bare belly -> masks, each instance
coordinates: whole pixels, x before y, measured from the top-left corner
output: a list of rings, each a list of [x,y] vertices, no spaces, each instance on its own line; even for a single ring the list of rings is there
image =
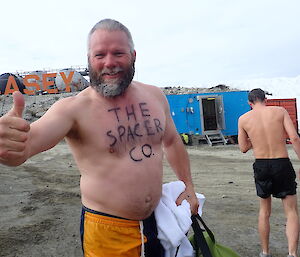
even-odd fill
[[[119,169],[95,172],[91,174],[87,172],[81,176],[81,180],[80,185],[83,205],[91,209],[113,215],[134,220],[141,220],[147,218],[153,211],[157,205],[161,196],[162,184],[162,169],[161,165],[153,165],[157,167],[154,168],[148,165],[141,165],[141,167],[132,167],[128,166],[118,166]]]

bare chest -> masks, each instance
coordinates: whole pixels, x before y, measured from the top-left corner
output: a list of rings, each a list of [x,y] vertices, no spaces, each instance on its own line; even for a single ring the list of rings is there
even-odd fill
[[[150,104],[145,101],[134,101],[136,102],[114,104],[103,107],[97,111],[93,110],[88,116],[91,116],[86,119],[87,123],[81,122],[81,134],[100,150],[109,153],[119,155],[127,154],[133,161],[137,161],[142,158],[151,158],[155,150],[155,148],[160,147],[166,124],[166,118],[162,106],[159,104]],[[89,122],[90,119],[94,122]]]
[[[106,114],[108,123],[105,127],[105,133],[109,142],[109,146],[112,147],[126,144],[130,144],[141,141],[157,141],[161,136],[165,128],[165,119],[163,115],[162,111],[157,108],[149,106],[146,102],[138,102],[138,103],[127,105],[120,107],[115,107],[107,110]]]

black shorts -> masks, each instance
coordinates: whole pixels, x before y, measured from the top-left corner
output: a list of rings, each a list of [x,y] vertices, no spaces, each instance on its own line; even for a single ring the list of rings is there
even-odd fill
[[[256,187],[257,195],[262,198],[268,198],[271,194],[277,198],[284,198],[288,195],[295,195],[296,193],[297,183],[295,182],[296,176],[295,172],[289,158],[277,158],[275,159],[256,159],[253,165],[255,182]]]

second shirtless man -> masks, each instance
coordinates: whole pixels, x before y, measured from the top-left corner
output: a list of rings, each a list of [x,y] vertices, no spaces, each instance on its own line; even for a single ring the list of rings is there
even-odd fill
[[[255,160],[253,167],[257,194],[260,198],[260,206],[258,224],[262,250],[259,257],[270,257],[269,248],[269,243],[270,225],[269,220],[271,212],[271,193],[274,197],[282,199],[285,213],[287,219],[286,226],[286,234],[288,241],[288,249],[289,253],[288,257],[297,257],[297,251],[299,236],[299,222],[296,191],[297,184],[295,181],[296,175],[289,158],[286,146],[286,134],[290,139],[297,155],[300,160],[300,140],[298,135],[287,111],[283,107],[270,106],[266,106],[265,92],[259,88],[251,90],[248,96],[248,100],[252,110],[241,116],[238,123],[238,139],[240,150],[244,153],[253,148]]]

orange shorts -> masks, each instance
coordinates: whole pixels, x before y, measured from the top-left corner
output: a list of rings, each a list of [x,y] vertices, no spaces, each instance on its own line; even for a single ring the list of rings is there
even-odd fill
[[[83,208],[81,222],[81,236],[83,251],[85,257],[140,257],[142,241],[140,229],[139,221],[129,220],[112,216],[101,215],[97,212],[84,207]],[[144,235],[144,242],[148,241]]]

